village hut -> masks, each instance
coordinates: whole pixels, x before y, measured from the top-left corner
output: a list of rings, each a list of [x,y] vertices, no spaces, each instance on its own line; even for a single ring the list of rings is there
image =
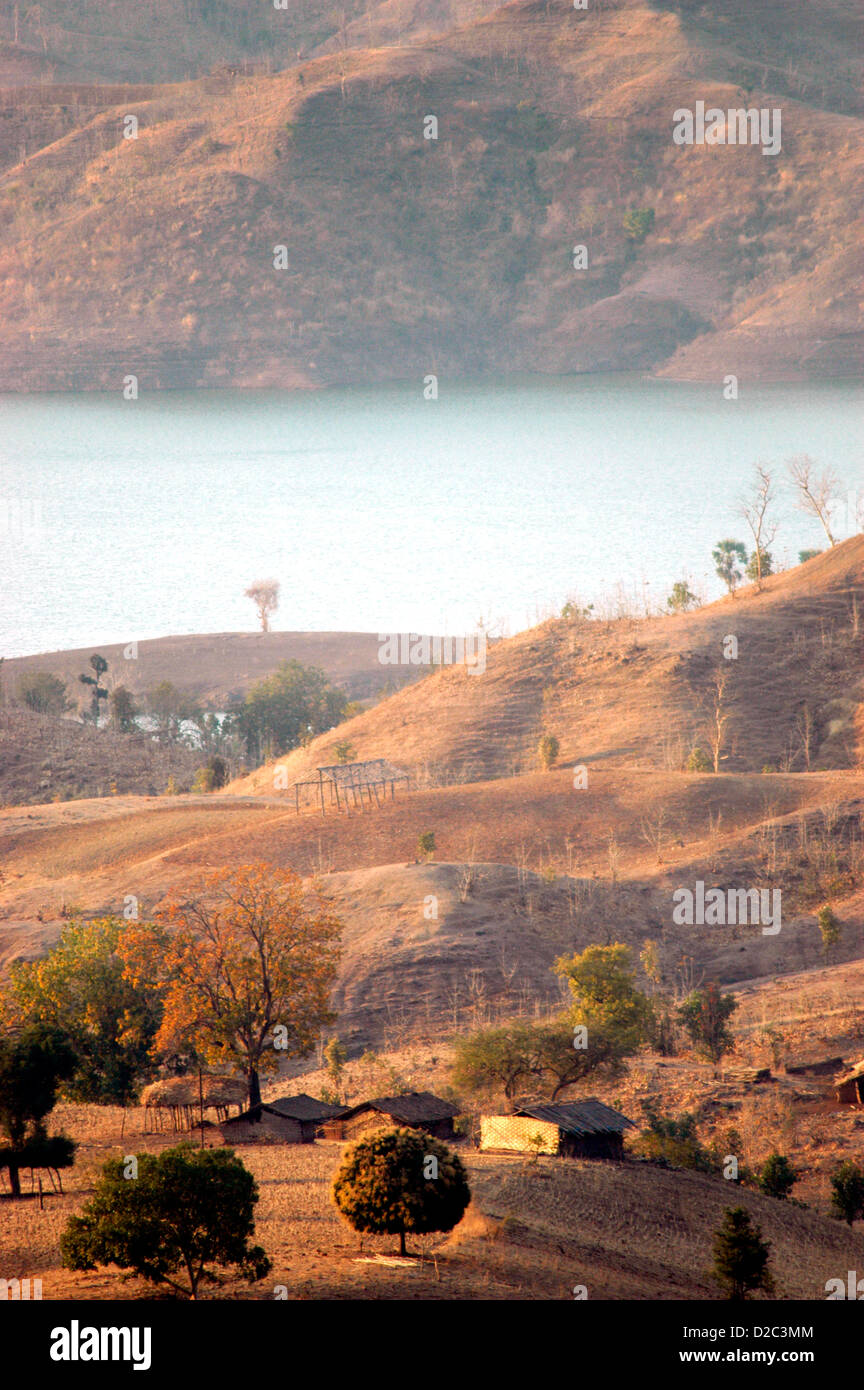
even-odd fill
[[[864,1104],[864,1060],[854,1065],[847,1073],[836,1076],[834,1080],[835,1095],[838,1103],[845,1104],[859,1105]]]
[[[309,1143],[321,1135],[323,1123],[343,1114],[347,1107],[332,1105],[303,1093],[295,1096],[288,1096],[258,1104],[221,1124],[220,1130],[226,1143]]]
[[[533,1153],[594,1159],[623,1159],[623,1130],[635,1127],[631,1120],[593,1097],[584,1101],[555,1104],[529,1104],[516,1108],[512,1114],[481,1117],[480,1149],[487,1151]]]
[[[421,1130],[442,1139],[453,1138],[453,1121],[458,1112],[457,1107],[427,1091],[392,1097],[376,1098],[362,1102],[348,1109],[341,1116],[324,1124],[324,1135],[328,1138],[352,1140],[385,1128],[404,1127]]]
[[[217,1122],[227,1120],[234,1105],[239,1112],[247,1098],[247,1087],[243,1081],[225,1076],[193,1073],[185,1076],[169,1078],[152,1083],[143,1090],[141,1099],[145,1109],[144,1133],[160,1131],[170,1127],[175,1131],[190,1130],[201,1117],[201,1111],[215,1110]]]

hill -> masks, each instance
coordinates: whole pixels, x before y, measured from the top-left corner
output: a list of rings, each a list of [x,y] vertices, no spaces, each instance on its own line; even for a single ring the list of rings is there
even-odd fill
[[[138,88],[45,83],[6,87],[0,107],[7,161],[0,183],[0,304],[3,390],[117,388],[131,372],[142,389],[222,385],[300,387],[424,377],[636,369],[719,382],[724,377],[800,380],[861,375],[864,349],[859,291],[864,143],[855,0],[760,6],[758,27],[740,0],[713,5],[613,0],[577,12],[567,0],[514,0],[491,12],[486,5],[410,5],[349,8],[335,30],[316,5],[294,7],[312,53],[279,72],[242,71]],[[701,100],[725,110],[749,104],[782,111],[782,153],[766,158],[760,149],[674,145],[671,113]],[[99,72],[160,75],[167,60],[136,50],[129,33],[92,3],[72,55],[85,70],[104,51]],[[172,10],[164,34],[181,27],[171,64],[196,74],[195,35],[218,28],[204,5]],[[255,51],[233,32],[244,23],[238,3],[219,9],[228,32],[205,52]],[[140,122],[136,140],[123,138],[129,113]],[[438,120],[437,140],[423,138],[428,116]],[[574,246],[586,247],[586,267],[574,269]],[[267,11],[268,40],[282,12]]]
[[[560,741],[559,766],[678,769],[696,744],[708,750],[716,728],[718,701],[723,720],[720,769],[733,771],[836,769],[860,767],[864,748],[864,671],[861,660],[861,624],[864,611],[864,536],[857,536],[792,570],[769,578],[760,594],[753,587],[683,615],[611,621],[556,619],[491,646],[483,675],[448,666],[343,725],[359,759],[386,757],[412,771],[421,782],[471,781],[520,773],[537,766],[537,745],[541,733],[553,733]],[[288,786],[328,761],[328,734],[278,760]],[[272,794],[276,781],[272,764],[231,785],[232,792]],[[738,658],[724,659],[724,637],[737,637]],[[717,680],[723,676],[727,683],[718,697]]]
[[[132,643],[127,658],[127,644],[96,644],[91,647],[6,659],[2,669],[5,690],[13,697],[20,677],[26,672],[45,671],[64,679],[71,694],[75,692],[80,674],[89,670],[90,654],[99,651],[109,663],[108,681],[125,686],[137,699],[164,680],[212,709],[224,709],[230,701],[242,697],[253,683],[272,672],[282,662],[292,660],[319,667],[354,701],[378,696],[396,674],[400,685],[417,677],[416,668],[402,668],[393,673],[379,662],[377,633],[261,632],[178,635]]]

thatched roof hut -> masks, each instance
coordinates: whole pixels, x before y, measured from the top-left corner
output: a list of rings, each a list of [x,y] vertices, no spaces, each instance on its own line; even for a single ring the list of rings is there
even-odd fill
[[[247,1088],[243,1081],[223,1075],[205,1074],[192,1073],[185,1076],[168,1078],[149,1084],[142,1092],[141,1101],[145,1108],[145,1133],[149,1129],[151,1120],[153,1129],[163,1129],[165,1116],[170,1115],[172,1129],[179,1130],[191,1128],[196,1114],[203,1105],[204,1110],[216,1109],[217,1121],[221,1122],[229,1117],[232,1106],[236,1106],[239,1113],[247,1099]]]

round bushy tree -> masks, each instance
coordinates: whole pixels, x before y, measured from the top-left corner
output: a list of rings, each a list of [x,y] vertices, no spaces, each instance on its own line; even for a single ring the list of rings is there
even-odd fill
[[[401,1255],[406,1254],[405,1233],[420,1234],[451,1230],[461,1220],[470,1200],[470,1190],[464,1168],[458,1155],[440,1141],[426,1134],[408,1129],[396,1129],[379,1132],[359,1141],[347,1152],[333,1182],[333,1198],[341,1214],[356,1231],[378,1234],[399,1234]]]

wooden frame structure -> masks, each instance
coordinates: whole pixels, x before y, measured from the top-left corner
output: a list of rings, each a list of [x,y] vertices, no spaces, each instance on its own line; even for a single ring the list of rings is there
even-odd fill
[[[317,804],[321,814],[326,814],[326,805],[335,806],[338,811],[351,809],[351,805],[362,810],[365,794],[370,805],[374,802],[379,807],[386,798],[388,786],[391,800],[395,799],[395,784],[402,783],[410,787],[410,776],[384,758],[357,762],[316,767],[317,778],[294,782],[295,808],[298,815],[301,809],[301,790],[304,790],[304,804]]]

